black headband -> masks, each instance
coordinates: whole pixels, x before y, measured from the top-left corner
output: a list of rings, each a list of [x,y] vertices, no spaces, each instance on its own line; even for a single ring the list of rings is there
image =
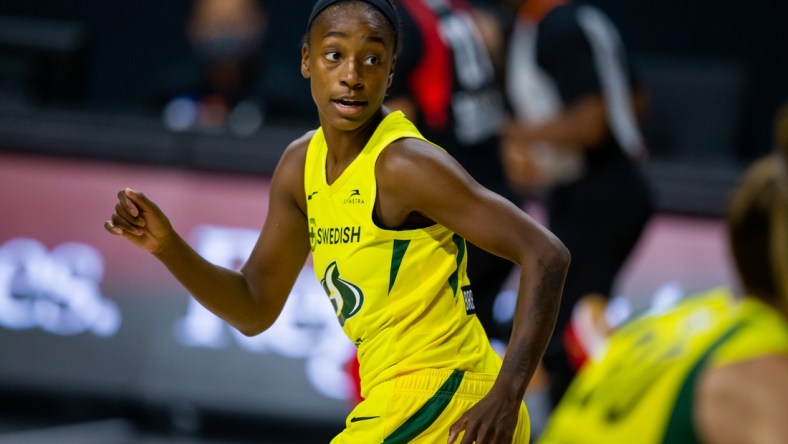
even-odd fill
[[[389,2],[385,0],[360,0],[366,3],[372,5],[380,11],[390,23],[393,27],[396,33],[399,34],[399,25],[397,12]],[[319,0],[314,6],[308,20],[307,27],[307,31],[311,26],[313,21],[322,11],[332,5],[346,0]]]

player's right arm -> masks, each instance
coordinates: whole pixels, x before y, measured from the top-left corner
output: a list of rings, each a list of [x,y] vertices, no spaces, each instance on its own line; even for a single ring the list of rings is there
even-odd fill
[[[246,335],[255,335],[267,329],[277,318],[308,255],[309,245],[305,198],[303,188],[303,172],[306,149],[311,134],[307,134],[290,145],[283,155],[273,175],[270,191],[268,212],[262,231],[250,256],[239,272],[218,266],[202,258],[173,228],[166,216],[157,205],[140,192],[129,189],[119,191],[115,212],[104,228],[112,234],[123,237],[154,255],[190,293],[194,298],[212,312]]]

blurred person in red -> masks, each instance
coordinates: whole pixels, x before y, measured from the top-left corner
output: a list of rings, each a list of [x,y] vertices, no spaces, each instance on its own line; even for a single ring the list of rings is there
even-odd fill
[[[610,295],[617,275],[636,244],[653,211],[652,193],[639,169],[639,163],[647,155],[638,120],[645,109],[645,95],[628,63],[626,51],[616,27],[599,8],[563,0],[526,0],[513,2],[516,14],[508,42],[505,79],[507,98],[513,113],[512,123],[507,126],[502,146],[504,167],[510,183],[528,198],[536,198],[544,203],[548,225],[565,242],[573,256],[555,332],[542,362],[548,375],[550,399],[553,405],[559,401],[577,371],[567,351],[575,346],[569,320],[576,301],[588,294]]]

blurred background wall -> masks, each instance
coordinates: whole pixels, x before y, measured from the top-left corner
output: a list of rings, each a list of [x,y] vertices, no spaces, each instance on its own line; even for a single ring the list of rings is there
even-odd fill
[[[785,80],[788,66],[783,56],[788,48],[784,27],[788,14],[788,4],[774,0],[755,0],[744,3],[731,0],[685,2],[677,0],[634,2],[618,0],[589,0],[603,8],[618,25],[642,75],[652,86],[656,105],[653,125],[655,154],[682,158],[713,154],[736,160],[749,160],[753,154],[768,150],[770,139],[770,120],[777,106],[788,94]],[[190,58],[190,49],[183,33],[191,2],[183,0],[162,3],[148,0],[119,2],[35,0],[20,2],[5,0],[0,2],[0,58],[4,102],[20,101],[46,105],[64,105],[104,112],[155,113],[159,89],[168,70]],[[296,117],[313,124],[314,119],[306,82],[298,75],[299,42],[311,1],[295,0],[286,2],[265,2],[264,7],[269,19],[262,51],[263,65],[257,87],[270,110],[266,117],[272,121]],[[675,126],[677,131],[695,131],[713,135],[725,146],[676,145],[676,136],[666,134]],[[495,0],[475,1],[480,6],[496,6]],[[725,122],[725,127],[706,128]]]

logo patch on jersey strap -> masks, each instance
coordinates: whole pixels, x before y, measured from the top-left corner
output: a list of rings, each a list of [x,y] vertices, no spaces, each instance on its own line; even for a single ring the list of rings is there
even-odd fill
[[[476,311],[471,286],[465,286],[461,288],[463,295],[464,300],[466,309],[466,314],[470,315],[476,313]]]
[[[339,269],[336,261],[332,261],[326,268],[321,283],[333,305],[340,325],[344,326],[345,322],[359,312],[363,306],[364,296],[361,288],[356,285],[341,278]]]

